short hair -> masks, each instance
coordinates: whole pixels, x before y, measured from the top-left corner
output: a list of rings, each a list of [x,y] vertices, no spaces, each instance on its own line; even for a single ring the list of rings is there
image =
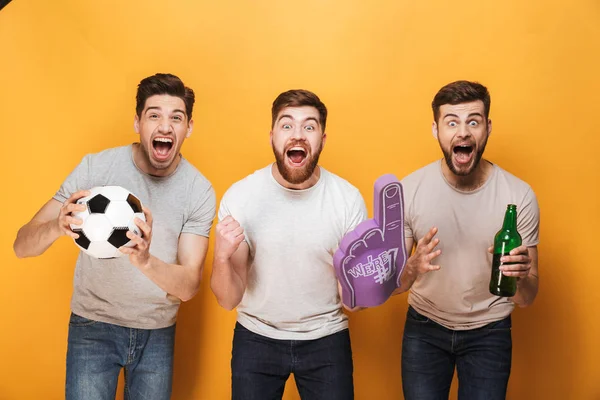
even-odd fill
[[[439,110],[442,105],[449,104],[453,105],[480,100],[484,103],[484,112],[486,120],[489,118],[489,114],[491,102],[490,94],[487,88],[478,82],[472,82],[463,80],[459,80],[446,85],[439,90],[432,101],[432,108],[435,122],[437,122],[440,116],[440,112]]]
[[[188,121],[192,119],[193,106],[195,101],[195,95],[192,89],[184,85],[180,78],[174,75],[166,73],[159,73],[145,78],[139,83],[136,96],[136,111],[138,118],[140,118],[147,99],[152,96],[157,95],[169,95],[181,98],[185,105]]]
[[[274,128],[278,114],[281,110],[287,107],[297,107],[308,106],[315,107],[319,113],[319,122],[322,128],[322,131],[325,132],[327,113],[327,109],[324,103],[319,98],[317,95],[309,91],[300,89],[294,89],[281,93],[274,101],[272,107],[272,126]]]

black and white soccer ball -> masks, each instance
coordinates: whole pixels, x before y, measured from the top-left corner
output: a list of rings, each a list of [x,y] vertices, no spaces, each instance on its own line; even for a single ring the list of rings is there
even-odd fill
[[[142,210],[142,204],[138,197],[122,187],[118,186],[103,186],[90,189],[91,195],[78,199],[76,204],[86,204],[86,211],[76,212],[72,215],[84,222],[80,225],[70,225],[73,232],[78,234],[80,238],[74,239],[77,246],[83,251],[94,258],[103,259],[119,257],[124,254],[117,249],[122,246],[131,247],[135,244],[125,235],[129,230],[140,236],[141,232],[133,218],[138,217],[145,222],[145,216]]]

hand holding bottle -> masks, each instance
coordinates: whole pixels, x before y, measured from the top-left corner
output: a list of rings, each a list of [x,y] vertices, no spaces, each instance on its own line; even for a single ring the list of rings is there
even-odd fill
[[[531,257],[529,256],[528,247],[522,245],[510,251],[509,255],[500,257],[500,261],[503,265],[499,267],[500,271],[506,276],[521,278],[528,276],[531,266]],[[493,254],[493,245],[488,248],[489,253]]]
[[[528,255],[524,256],[522,252],[527,252],[527,248],[522,245],[522,239],[517,229],[517,206],[510,203],[507,207],[502,228],[498,231],[494,238],[493,255],[491,277],[489,285],[489,290],[491,294],[503,297],[511,297],[515,295],[517,290],[517,277],[520,276],[517,272],[521,271],[523,264],[518,263],[529,260]]]

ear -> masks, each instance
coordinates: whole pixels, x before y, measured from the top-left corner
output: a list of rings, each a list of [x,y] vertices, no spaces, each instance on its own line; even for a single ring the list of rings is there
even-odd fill
[[[327,136],[327,134],[325,133],[323,133],[322,138],[322,147],[324,147],[326,142]]]
[[[270,140],[271,146],[273,142],[273,130],[270,130],[269,134]]]
[[[438,137],[438,127],[436,122],[434,121],[432,124],[432,134],[435,139],[439,138]]]
[[[134,129],[137,134],[139,134],[139,118],[136,113],[134,120]]]
[[[488,119],[487,129],[488,131],[488,138],[491,134],[492,130],[492,120],[490,119]]]
[[[194,121],[192,120],[190,120],[188,124],[188,130],[187,128],[186,138],[189,138],[191,135],[192,134]]]

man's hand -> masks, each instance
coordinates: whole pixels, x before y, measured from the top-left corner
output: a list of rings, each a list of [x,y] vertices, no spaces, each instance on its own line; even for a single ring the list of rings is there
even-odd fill
[[[78,234],[72,231],[71,225],[80,225],[84,222],[80,219],[72,216],[72,212],[80,212],[86,210],[86,206],[82,204],[76,204],[77,200],[90,194],[89,190],[82,190],[74,193],[66,200],[63,203],[60,209],[56,222],[61,235],[69,236],[74,239],[80,238]]]
[[[146,222],[137,217],[133,221],[140,229],[143,235],[139,236],[131,231],[126,232],[127,237],[134,243],[134,247],[128,247],[122,246],[119,250],[124,254],[128,254],[130,262],[135,266],[142,269],[148,265],[150,258],[150,254],[149,250],[152,238],[152,230],[153,218],[150,210],[144,206],[142,206],[142,210],[146,219]]]
[[[522,245],[510,251],[509,255],[503,256],[500,260],[502,264],[499,268],[503,275],[510,277],[524,278],[529,275],[532,260],[527,247]],[[488,251],[493,254],[493,247],[489,247]]]
[[[212,274],[211,275],[211,288],[219,304],[224,308],[228,310],[234,309],[241,301],[246,289],[250,252],[248,244],[244,242],[245,237],[243,228],[240,225],[232,216],[228,216],[216,225],[216,235]]]
[[[405,269],[407,274],[413,275],[415,278],[423,274],[433,271],[439,270],[441,266],[430,263],[442,253],[440,249],[435,250],[435,248],[439,243],[439,239],[434,237],[438,231],[437,227],[432,227],[428,233],[417,242],[416,248],[412,256],[408,260]]]
[[[216,225],[216,236],[214,258],[220,260],[229,260],[239,247],[241,242],[244,240],[244,231],[238,222],[232,216],[228,216]]]

